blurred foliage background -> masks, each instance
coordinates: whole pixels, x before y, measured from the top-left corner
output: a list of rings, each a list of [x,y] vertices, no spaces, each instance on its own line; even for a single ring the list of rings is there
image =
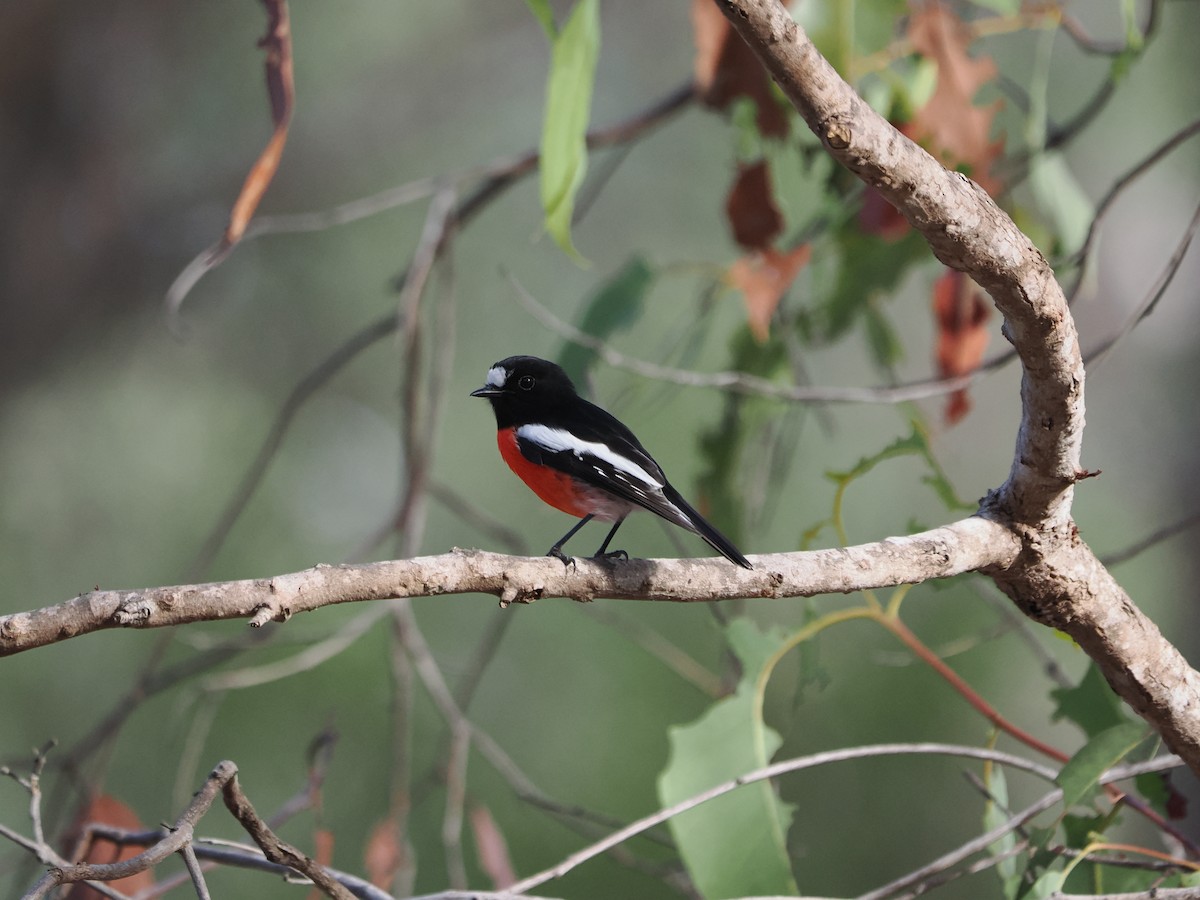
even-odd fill
[[[420,236],[426,205],[417,202],[339,228],[249,240],[196,286],[181,309],[181,334],[167,328],[162,297],[182,267],[220,234],[248,166],[270,133],[259,51],[263,10],[248,0],[175,4],[115,2],[4,4],[0,18],[0,516],[1,613],[49,605],[90,589],[268,576],[326,562],[392,557],[398,538],[386,535],[402,490],[401,355],[394,336],[366,350],[301,408],[258,490],[211,564],[195,572],[192,564],[291,388],[358,329],[397,307],[394,283]],[[813,385],[875,385],[933,376],[931,294],[941,270],[924,249],[892,289],[869,296],[898,353],[883,366],[863,319],[833,341],[806,333],[839,279],[878,262],[871,248],[849,263],[818,221],[843,201],[805,134],[780,149],[775,185],[791,238],[810,240],[813,256],[780,307],[795,339],[754,342],[740,296],[720,279],[740,254],[725,218],[725,197],[747,140],[745,122],[692,106],[626,148],[595,153],[586,211],[573,235],[587,266],[571,261],[542,232],[536,177],[503,194],[457,235],[424,309],[453,300],[456,342],[439,347],[452,372],[431,477],[520,535],[515,549],[434,495],[418,552],[436,554],[456,546],[540,553],[570,524],[512,478],[496,455],[490,410],[467,396],[494,360],[519,352],[561,359],[568,345],[525,311],[508,274],[563,320],[583,323],[603,288],[638,260],[654,274],[634,318],[607,338],[623,354],[705,372],[741,366],[787,380],[791,351]],[[248,638],[244,623],[94,634],[0,663],[0,759],[18,768],[51,737],[59,741],[46,777],[49,824],[62,827],[93,785],[131,806],[147,824],[172,819],[218,759],[233,758],[258,809],[272,811],[304,785],[307,745],[328,726],[338,733],[319,811],[296,818],[283,833],[304,847],[317,825],[335,836],[334,865],[359,872],[369,831],[388,815],[400,759],[413,775],[409,830],[422,892],[448,884],[441,840],[445,725],[418,684],[407,737],[395,725],[394,637],[383,618],[341,654],[283,680],[226,691],[212,677],[288,658],[367,612],[329,608]],[[547,796],[624,822],[655,810],[670,728],[697,719],[730,669],[721,622],[739,612],[789,630],[854,598],[750,602],[735,608],[551,601],[500,611],[489,597],[419,599],[412,609],[449,682],[470,674],[486,636],[508,619],[469,711]],[[292,5],[297,105],[287,149],[262,213],[315,211],[422,177],[462,172],[537,146],[549,56],[546,38],[523,2],[359,3]],[[748,554],[831,544],[834,485],[826,477],[910,434],[916,415],[954,492],[971,502],[1007,476],[1020,404],[1014,364],[975,383],[966,419],[946,426],[941,397],[915,405],[792,405],[756,399],[731,406],[721,393],[657,383],[593,361],[586,381],[593,397],[631,425],[685,494],[704,502]],[[1198,266],[1191,256],[1154,313],[1089,374],[1084,464],[1104,475],[1079,485],[1075,511],[1084,536],[1101,553],[1119,550],[1196,508]],[[1088,204],[1200,111],[1194,35],[1200,31],[1200,3],[1170,0],[1146,49],[1114,77],[1109,62],[1048,29],[1000,28],[971,48],[995,59],[1000,74],[983,99],[1004,101],[994,126],[1012,160],[1029,134],[1029,73],[1047,64],[1046,118],[1065,123],[1111,76],[1114,96],[1062,153]],[[781,793],[798,807],[788,843],[801,888],[821,896],[862,892],[978,833],[982,802],[952,762],[897,759],[784,778]],[[988,725],[882,630],[848,623],[787,658],[768,688],[767,719],[784,737],[781,757],[882,740],[986,741]],[[983,579],[914,589],[904,620],[1010,719],[1069,751],[1082,740],[1073,724],[1053,721],[1047,659],[1077,682],[1087,660],[1064,640],[1022,627]],[[1186,227],[1200,184],[1200,147],[1189,142],[1124,191],[1107,217],[1075,310],[1085,348],[1113,334],[1144,298]],[[593,125],[631,117],[691,77],[695,52],[687,4],[604,0]],[[852,543],[957,518],[923,479],[931,469],[917,456],[888,461],[849,486],[842,515]],[[523,801],[486,761],[470,757],[468,802],[491,811],[521,876],[552,864],[585,841],[564,819]],[[1120,566],[1117,578],[1186,654],[1197,655],[1194,533],[1186,533]],[[644,841],[631,846],[651,871],[600,858],[546,889],[568,897],[661,896],[670,851]],[[152,666],[175,665],[240,640],[236,654],[136,706],[122,728],[97,745],[89,735]],[[706,553],[644,516],[625,525],[622,544],[638,556]],[[904,3],[858,4],[857,59],[890,44]],[[1027,185],[1014,185],[1009,204],[1053,258],[1062,234]],[[213,874],[217,896],[293,896],[297,890],[250,872]],[[1094,36],[1122,42],[1121,3],[1102,1],[1071,10]],[[0,893],[15,895],[37,876],[23,853],[0,848]],[[0,786],[0,822],[24,829],[27,798],[11,782]],[[854,4],[812,3],[797,12],[818,34]],[[684,678],[657,645],[664,639],[712,673]],[[998,884],[945,887],[942,896],[999,896]],[[222,812],[212,813],[203,832],[239,836]],[[488,886],[467,838],[470,885]],[[1004,350],[993,314],[988,358]],[[733,451],[733,482],[713,474]],[[963,5],[966,17],[1004,15]],[[1176,785],[1199,799],[1187,774]]]

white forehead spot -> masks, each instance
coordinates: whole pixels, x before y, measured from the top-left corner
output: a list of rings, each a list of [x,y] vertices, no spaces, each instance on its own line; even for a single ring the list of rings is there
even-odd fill
[[[664,486],[660,482],[634,461],[620,455],[603,443],[581,440],[567,431],[542,425],[527,425],[518,426],[517,433],[518,437],[528,440],[552,452],[570,451],[578,458],[582,459],[585,454],[601,459],[615,469],[632,477],[642,483],[642,488],[652,491],[660,490]]]
[[[508,374],[506,368],[499,366],[495,366],[489,369],[486,380],[487,385],[494,388],[503,388],[505,384]]]

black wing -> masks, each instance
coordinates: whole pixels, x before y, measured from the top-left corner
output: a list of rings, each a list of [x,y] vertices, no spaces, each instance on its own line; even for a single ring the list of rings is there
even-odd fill
[[[517,430],[518,448],[527,459],[565,473],[592,487],[605,491],[647,510],[700,536],[720,553],[740,566],[751,568],[750,564],[735,546],[688,504],[669,483],[661,468],[627,427],[609,413],[579,398],[575,407],[581,414],[551,420],[554,425],[522,425]]]

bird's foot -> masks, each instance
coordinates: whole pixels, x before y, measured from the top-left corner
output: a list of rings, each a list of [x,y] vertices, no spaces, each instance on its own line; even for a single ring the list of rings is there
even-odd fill
[[[575,568],[575,562],[573,557],[568,557],[559,546],[553,546],[546,554],[547,557],[552,557],[561,561],[567,569]]]
[[[595,560],[619,560],[628,561],[629,557],[627,552],[623,550],[613,550],[615,551],[599,552],[590,557]]]

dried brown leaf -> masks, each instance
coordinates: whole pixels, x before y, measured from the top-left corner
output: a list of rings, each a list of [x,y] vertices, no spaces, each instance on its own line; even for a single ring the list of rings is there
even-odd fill
[[[867,185],[863,195],[863,200],[858,215],[859,228],[865,233],[878,236],[889,242],[894,242],[905,236],[911,228],[908,222],[892,203],[886,200],[881,192],[873,186]],[[893,123],[896,128],[907,137],[913,137],[913,123]]]
[[[982,290],[962,272],[948,270],[934,283],[933,300],[935,320],[937,327],[936,360],[939,376],[946,378],[967,374],[979,367],[990,338],[989,330],[986,325],[991,313],[991,306]],[[944,417],[948,424],[953,424],[965,416],[970,409],[969,397],[965,388],[954,392],[948,399]]]
[[[517,879],[505,839],[489,810],[483,806],[473,806],[470,811],[469,818],[479,863],[481,867],[488,876],[496,890],[502,890],[515,883]]]
[[[333,862],[335,841],[333,833],[329,829],[319,828],[314,833],[314,850],[313,857],[318,864],[329,868]],[[320,888],[313,886],[308,896],[308,900],[319,900],[325,894]]]
[[[266,83],[271,106],[274,131],[267,145],[253,165],[232,208],[229,222],[215,255],[222,256],[239,241],[277,171],[288,134],[288,129],[294,105],[294,84],[292,46],[289,13],[286,0],[262,0],[268,15],[268,29],[257,45],[266,49]]]
[[[135,813],[122,802],[108,794],[97,794],[79,811],[69,832],[67,841],[72,847],[68,854],[72,861],[99,864],[108,864],[123,861],[139,854],[143,848],[133,845],[121,846],[98,837],[85,844],[81,843],[83,827],[91,822],[134,831],[142,830],[143,826]],[[131,895],[148,888],[154,884],[153,870],[147,870],[126,878],[108,883],[115,890]],[[103,895],[86,884],[76,883],[65,895],[68,900],[103,900]]]
[[[747,97],[755,102],[757,110],[756,122],[761,135],[784,138],[788,132],[788,121],[784,108],[774,94],[769,77],[749,46],[733,31],[724,15],[712,0],[692,0],[691,15],[697,51],[694,68],[697,92],[703,102],[712,109],[725,110],[737,97]]]
[[[371,831],[364,855],[364,864],[368,878],[373,885],[382,889],[388,889],[397,873],[406,866],[407,849],[394,819],[389,816],[376,824]]]
[[[915,10],[910,20],[908,37],[918,53],[936,62],[938,69],[936,86],[928,102],[916,112],[912,123],[914,139],[923,142],[948,168],[967,167],[972,178],[994,196],[1001,186],[990,167],[1002,150],[1003,140],[992,141],[990,132],[1000,102],[983,107],[974,105],[974,98],[981,87],[996,78],[997,68],[990,56],[972,57],[969,53],[970,36],[962,22],[952,10],[936,0],[931,0]]]
[[[727,273],[727,280],[742,292],[747,309],[747,321],[753,335],[760,342],[767,341],[770,321],[781,299],[811,255],[810,245],[802,244],[789,251],[781,252],[769,247],[763,250],[750,253],[736,261]]]
[[[737,177],[726,199],[726,214],[732,228],[735,240],[743,249],[752,251],[767,249],[783,229],[783,218],[774,201],[771,187],[769,168],[765,159],[751,164],[739,164]]]

